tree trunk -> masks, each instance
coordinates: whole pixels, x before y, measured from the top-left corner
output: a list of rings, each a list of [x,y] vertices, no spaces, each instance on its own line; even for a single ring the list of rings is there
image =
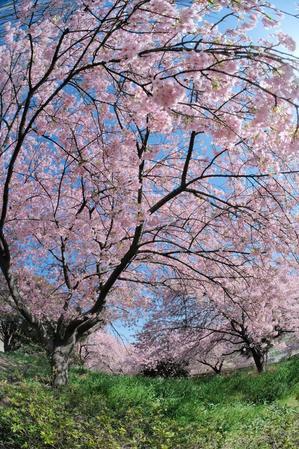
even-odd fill
[[[220,375],[222,370],[223,364],[223,362],[220,362],[222,363],[213,366],[211,365],[212,368],[215,374]]]
[[[12,335],[10,336],[5,335],[3,341],[4,352],[11,352],[15,350],[15,345],[13,343],[13,337]]]
[[[11,352],[17,349],[21,346],[20,341],[19,329],[20,325],[19,323],[12,321],[4,321],[0,324],[1,330],[0,328],[1,339],[3,343],[4,352]]]
[[[52,354],[52,385],[55,387],[59,387],[67,385],[68,380],[70,357],[72,353],[74,348],[73,342],[71,343],[62,343],[56,346],[55,347]]]
[[[260,373],[264,372],[264,355],[259,351],[255,349],[253,349],[251,350],[254,361],[258,372]]]

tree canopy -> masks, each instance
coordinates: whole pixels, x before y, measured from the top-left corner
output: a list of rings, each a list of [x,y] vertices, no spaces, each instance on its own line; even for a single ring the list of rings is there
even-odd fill
[[[68,358],[77,340],[110,316],[118,316],[150,304],[153,289],[173,289],[184,284],[202,294],[217,290],[231,300],[237,281],[246,282],[255,269],[263,269],[265,258],[272,267],[283,258],[291,273],[296,269],[298,180],[298,60],[294,55],[295,41],[277,28],[284,13],[267,2],[223,0],[174,3],[166,0],[66,1],[28,1],[14,2],[17,22],[6,25],[4,42],[0,48],[2,67],[0,78],[1,157],[0,266],[10,293],[9,299],[28,322],[36,328],[53,361],[56,385],[66,383]],[[260,24],[273,29],[272,35],[253,41],[247,31]]]

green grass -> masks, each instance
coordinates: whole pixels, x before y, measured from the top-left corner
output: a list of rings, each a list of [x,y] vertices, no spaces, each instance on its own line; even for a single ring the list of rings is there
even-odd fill
[[[90,372],[77,368],[72,369],[70,385],[61,391],[52,390],[49,385],[49,370],[46,362],[41,356],[14,354],[9,357],[14,365],[12,369],[0,372],[0,449],[49,449],[215,449],[299,449],[299,357],[270,367],[262,376],[252,372],[237,372],[231,375],[192,379],[155,379],[125,376],[114,376]]]

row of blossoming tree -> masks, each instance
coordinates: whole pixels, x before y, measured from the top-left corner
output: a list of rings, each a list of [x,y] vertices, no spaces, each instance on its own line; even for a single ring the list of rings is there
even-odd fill
[[[219,375],[224,366],[232,368],[243,364],[242,357],[251,358],[259,372],[264,371],[268,358],[270,349],[274,348],[283,354],[289,345],[288,340],[299,343],[299,311],[297,281],[298,272],[294,271],[290,274],[287,268],[277,261],[277,268],[269,268],[269,264],[257,273],[251,273],[250,279],[236,281],[232,299],[225,296],[219,297],[219,290],[209,288],[208,293],[182,286],[178,290],[158,289],[156,300],[152,302],[149,317],[138,334],[134,344],[126,344],[106,331],[96,331],[80,345],[82,359],[89,368],[114,372],[142,373],[152,375],[170,376],[202,372],[202,366]]]
[[[186,285],[200,299],[205,292],[224,319],[232,313],[232,320],[240,320],[239,311],[247,301],[259,304],[266,272],[279,269],[280,262],[291,277],[295,268],[298,223],[296,219],[298,156],[298,85],[296,74],[298,66],[293,39],[278,30],[284,13],[265,1],[205,0],[178,2],[163,0],[79,0],[72,2],[61,0],[15,1],[16,23],[6,26],[4,41],[0,48],[2,67],[0,78],[1,167],[0,218],[0,266],[8,289],[7,302],[31,326],[49,355],[53,368],[53,385],[67,384],[69,359],[78,341],[109,320],[124,317],[131,321],[142,309],[151,310],[151,303],[157,289],[173,291]],[[274,29],[271,36],[252,41],[247,31],[261,24]],[[242,284],[247,292],[253,282],[257,295],[242,295]]]
[[[233,358],[234,354],[252,358],[258,371],[263,372],[268,358],[269,350],[273,347],[279,350],[286,348],[286,342],[290,335],[293,341],[298,341],[299,329],[299,312],[297,279],[294,272],[290,275],[283,266],[279,265],[275,268],[265,269],[249,279],[236,282],[231,298],[225,297],[225,293],[219,298],[219,290],[210,288],[199,299],[200,289],[187,289],[164,293],[156,302],[155,309],[139,336],[134,354],[135,359],[142,370],[150,368],[154,374],[161,362],[178,365],[182,364],[194,369],[199,364],[207,367],[216,373],[220,373],[225,361],[235,365],[242,363],[241,357]]]

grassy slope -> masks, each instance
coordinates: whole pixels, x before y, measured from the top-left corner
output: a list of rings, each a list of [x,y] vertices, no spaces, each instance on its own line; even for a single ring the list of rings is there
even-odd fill
[[[49,374],[46,362],[39,358],[15,354],[8,360],[14,364],[0,372],[0,449],[17,449],[21,448],[40,449],[50,448],[63,449],[253,449],[299,449],[299,357],[271,367],[267,373],[259,376],[254,373],[239,372],[229,376],[194,379],[163,380],[121,376],[112,376],[76,369],[72,370],[70,385],[64,391],[53,391],[49,386]]]

